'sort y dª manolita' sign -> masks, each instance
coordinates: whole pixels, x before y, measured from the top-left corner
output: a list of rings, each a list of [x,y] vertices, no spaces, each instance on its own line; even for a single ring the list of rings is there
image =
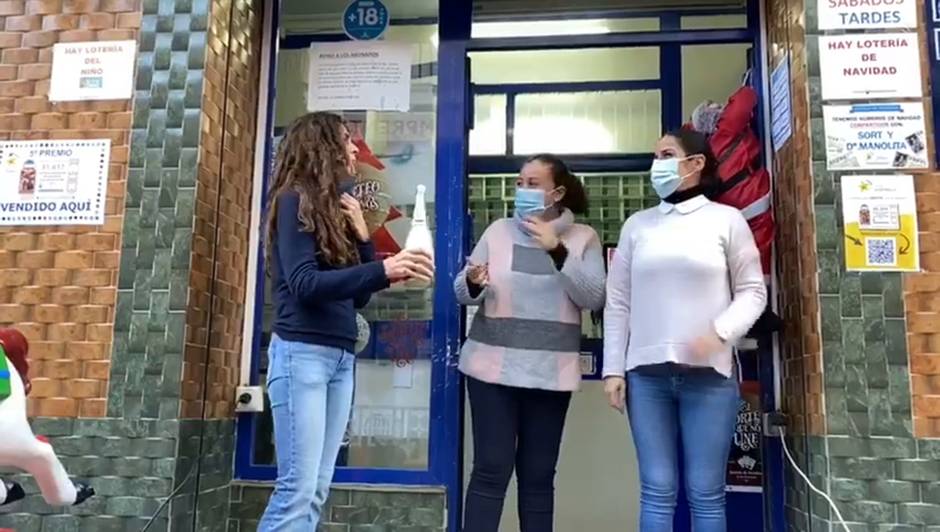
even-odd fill
[[[826,139],[827,169],[835,171],[889,169],[927,169],[929,160],[923,104],[919,102],[893,102],[889,103],[823,106]]]
[[[819,37],[820,62],[823,100],[837,100],[922,97],[919,43],[917,33],[856,34]]]

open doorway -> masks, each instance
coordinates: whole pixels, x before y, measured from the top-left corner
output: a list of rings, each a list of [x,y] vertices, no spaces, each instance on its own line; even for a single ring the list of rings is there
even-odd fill
[[[562,157],[585,184],[590,203],[589,213],[578,221],[593,226],[606,248],[615,246],[623,223],[631,214],[659,203],[646,181],[653,143],[665,132],[681,126],[698,104],[708,100],[723,102],[743,84],[755,40],[744,4],[688,8],[670,3],[669,8],[606,11],[562,9],[532,16],[518,1],[514,11],[507,3],[483,2],[476,10],[468,52],[472,126],[468,139],[467,184],[468,228],[474,242],[492,221],[512,214],[515,178],[527,155],[550,151]],[[595,317],[586,313],[583,320],[582,371],[585,381],[571,399],[556,479],[556,530],[621,530],[637,522],[639,481],[633,448],[625,419],[607,406],[600,377],[601,328]],[[513,478],[505,504],[500,531],[518,531],[515,482]],[[474,461],[469,407],[464,418],[464,490]],[[738,521],[731,530],[760,530],[759,495],[755,510]],[[607,44],[604,35],[618,35]],[[723,35],[707,30],[725,30]]]

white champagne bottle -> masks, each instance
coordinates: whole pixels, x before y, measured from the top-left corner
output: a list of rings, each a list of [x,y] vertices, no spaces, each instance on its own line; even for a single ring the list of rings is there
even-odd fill
[[[427,188],[423,185],[418,185],[416,192],[414,209],[412,217],[411,226],[405,242],[405,249],[411,251],[423,251],[430,255],[433,261],[433,239],[427,224],[425,192]],[[412,279],[405,283],[408,288],[420,289],[430,287],[430,282]]]

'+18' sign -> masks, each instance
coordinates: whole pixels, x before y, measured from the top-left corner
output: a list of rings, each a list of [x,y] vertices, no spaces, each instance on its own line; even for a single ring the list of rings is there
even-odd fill
[[[345,32],[352,40],[374,40],[381,36],[389,25],[389,14],[385,5],[379,0],[353,0],[344,11],[343,27]]]

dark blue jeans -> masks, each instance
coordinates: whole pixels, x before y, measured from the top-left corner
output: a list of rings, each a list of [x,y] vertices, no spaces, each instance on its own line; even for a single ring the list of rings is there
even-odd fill
[[[467,382],[471,409],[474,450],[473,468],[466,495],[464,532],[498,532],[507,486],[515,469],[518,491],[518,507],[521,532],[552,532],[554,516],[554,480],[565,420],[571,396],[571,392],[564,392],[518,388],[487,383],[468,377]]]
[[[640,532],[672,532],[679,480],[678,441],[682,441],[685,486],[695,532],[726,532],[725,496],[726,468],[739,404],[739,389],[737,380],[727,378],[711,369],[688,368],[672,365],[643,367],[628,373],[628,413],[638,460],[641,489]]]

